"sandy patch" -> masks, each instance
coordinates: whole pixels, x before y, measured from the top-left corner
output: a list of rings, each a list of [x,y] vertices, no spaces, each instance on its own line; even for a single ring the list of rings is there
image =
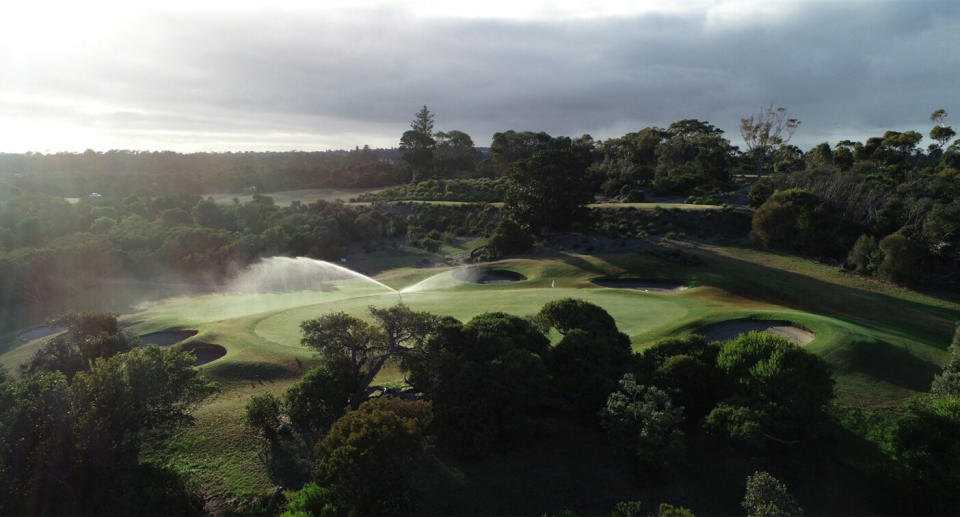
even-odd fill
[[[733,339],[742,334],[752,331],[765,332],[783,337],[791,342],[801,346],[808,344],[816,338],[816,334],[810,330],[788,321],[761,320],[749,319],[734,319],[706,326],[696,333],[704,335],[709,341],[725,341]]]

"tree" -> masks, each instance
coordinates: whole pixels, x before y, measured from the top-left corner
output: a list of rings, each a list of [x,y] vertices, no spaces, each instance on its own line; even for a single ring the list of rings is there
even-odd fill
[[[435,164],[434,168],[438,175],[444,178],[473,176],[476,171],[479,155],[470,136],[464,132],[456,130],[451,130],[446,132],[437,132],[436,138]]]
[[[771,104],[762,108],[758,114],[741,119],[740,128],[740,133],[748,149],[748,153],[753,155],[757,168],[757,173],[761,174],[772,156],[783,146],[788,144],[796,130],[802,123],[797,119],[788,117],[787,109],[782,107],[775,108]]]
[[[610,394],[601,414],[605,426],[617,442],[635,454],[639,468],[643,474],[649,475],[665,469],[669,459],[679,453],[683,445],[683,434],[680,428],[683,421],[683,407],[675,406],[669,396],[662,389],[638,385],[633,374],[626,373],[620,381],[620,389]]]
[[[411,130],[404,132],[401,138],[400,145],[402,156],[412,170],[412,182],[418,182],[418,174],[422,177],[430,175],[434,160],[434,153],[436,142],[433,137],[434,117],[425,104],[422,109],[415,114],[415,118],[410,123]]]
[[[747,512],[747,517],[800,517],[804,514],[802,509],[783,483],[764,471],[757,471],[748,477],[746,483],[746,491],[742,505]]]
[[[953,396],[923,398],[911,406],[909,416],[900,422],[893,439],[894,453],[905,469],[902,481],[911,497],[905,506],[913,513],[922,514],[952,515],[960,503],[960,474],[955,467],[960,458],[960,443],[956,439],[960,423],[960,398]]]
[[[799,438],[818,434],[827,418],[826,413],[827,406],[834,395],[834,384],[828,364],[823,360],[781,337],[766,333],[750,332],[724,344],[717,358],[717,365],[726,378],[733,391],[728,401],[732,406],[742,406],[759,419],[756,423],[764,434],[779,440]]]
[[[919,277],[918,261],[921,255],[917,245],[907,237],[899,233],[894,233],[883,238],[878,245],[879,250],[882,254],[882,260],[877,267],[877,273],[881,277],[894,282],[909,283],[916,281]]]
[[[531,429],[530,410],[547,391],[548,373],[542,358],[548,353],[549,340],[527,320],[503,313],[486,313],[476,316],[466,326],[451,318],[444,318],[433,336],[424,347],[403,357],[404,367],[410,370],[409,382],[432,401],[439,444],[460,454],[480,456],[507,447],[513,439],[527,435]]]
[[[411,129],[428,137],[433,137],[434,119],[434,114],[431,112],[425,104],[415,115],[414,119],[410,124]]]
[[[608,396],[617,387],[617,382],[632,364],[632,352],[629,337],[619,331],[612,317],[603,308],[582,300],[568,298],[550,302],[543,307],[536,317],[545,333],[554,327],[563,337],[550,351],[548,362],[553,379],[561,394],[573,402],[575,408],[582,418],[593,419],[602,407]]]
[[[944,109],[938,109],[931,114],[930,119],[935,125],[931,130],[929,134],[930,138],[936,141],[940,150],[943,150],[946,145],[956,134],[952,127],[946,125],[944,121],[948,114]]]
[[[588,162],[585,156],[566,149],[537,152],[529,158],[515,163],[510,170],[508,188],[506,194],[506,211],[511,218],[533,232],[537,232],[544,228],[559,230],[570,228],[574,223],[583,220],[586,204],[593,198],[591,180],[586,173]]]
[[[954,397],[960,397],[960,325],[958,325],[955,331],[953,340],[950,347],[950,360],[940,373],[935,376],[930,390],[933,395],[943,397],[947,396]]]
[[[694,119],[685,119],[673,123],[666,131],[666,137],[657,147],[655,152],[657,163],[653,185],[655,191],[659,193],[678,193],[685,192],[697,187],[707,188],[724,186],[728,183],[733,149],[723,136],[723,131],[707,122]]]
[[[395,515],[409,513],[413,508],[416,499],[409,482],[409,473],[423,452],[425,431],[431,420],[430,405],[423,401],[404,401],[387,397],[368,400],[335,422],[326,436],[316,445],[315,452],[317,465],[314,474],[317,484],[329,488],[331,502],[337,507],[361,515]]]
[[[506,172],[515,162],[529,158],[537,152],[558,148],[554,138],[544,132],[535,133],[530,131],[519,132],[512,130],[498,132],[493,135],[490,151],[491,156],[495,164],[500,171]]]
[[[784,250],[805,250],[817,236],[817,211],[818,203],[815,195],[805,190],[796,188],[776,192],[759,207],[753,216],[750,237],[757,243],[765,247]]]
[[[292,423],[302,429],[316,430],[330,423],[341,416],[350,403],[350,397],[355,391],[352,363],[345,358],[330,358],[322,365],[307,372],[299,382],[288,388],[285,397],[285,406],[287,415]]]
[[[354,389],[350,397],[350,406],[355,409],[372,393],[379,388],[370,385],[388,360],[401,355],[411,349],[422,347],[437,325],[437,317],[425,312],[415,312],[405,305],[399,304],[383,310],[372,306],[368,309],[376,326],[342,312],[328,314],[313,320],[304,321],[301,325],[303,335],[302,344],[319,351],[327,364],[334,364],[340,361],[347,361],[350,366],[350,382]]]
[[[805,155],[804,160],[808,169],[820,169],[834,167],[833,152],[828,142],[824,142],[814,147]]]
[[[118,353],[127,352],[136,346],[138,340],[118,330],[116,315],[100,313],[75,313],[63,315],[48,322],[51,327],[66,327],[66,331],[53,337],[38,350],[29,361],[21,367],[24,373],[29,374],[45,371],[59,370],[69,377],[82,370],[87,368],[90,362],[98,358],[108,358]]]
[[[514,221],[508,218],[503,218],[494,230],[487,243],[487,248],[491,258],[497,258],[514,253],[520,253],[529,250],[533,245],[533,237]]]
[[[251,398],[245,407],[244,426],[256,432],[261,434],[268,439],[273,439],[280,426],[281,406],[281,402],[276,396],[271,393],[265,393]]]
[[[866,274],[872,273],[876,269],[878,256],[877,253],[878,249],[876,239],[872,236],[864,234],[859,237],[847,257],[847,264],[859,273]]]
[[[25,378],[13,385],[13,404],[0,408],[0,471],[11,474],[0,479],[0,512],[20,514],[54,513],[65,514],[138,513],[147,510],[140,505],[147,501],[155,505],[149,511],[174,514],[168,499],[154,500],[154,495],[174,489],[177,482],[151,467],[139,464],[140,451],[146,441],[165,437],[192,421],[191,411],[217,388],[192,368],[195,356],[176,347],[165,349],[151,346],[92,361],[87,369],[77,372],[70,381],[60,372],[42,372]]]

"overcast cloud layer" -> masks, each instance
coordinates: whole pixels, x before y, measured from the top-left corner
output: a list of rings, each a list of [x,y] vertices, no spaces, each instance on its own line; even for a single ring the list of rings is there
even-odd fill
[[[888,129],[929,131],[929,113],[943,107],[960,126],[960,1],[767,2],[758,10],[745,1],[700,1],[666,11],[628,2],[608,11],[583,11],[571,3],[561,9],[537,8],[451,11],[422,2],[406,6],[371,4],[361,8],[294,5],[281,10],[258,5],[140,8],[102,6],[98,9],[44,7],[5,14],[0,24],[0,151],[49,151],[94,149],[251,150],[321,149],[395,146],[415,111],[426,103],[436,114],[437,130],[459,129],[470,133],[478,145],[488,145],[493,132],[512,128],[609,138],[652,125],[664,127],[677,119],[698,118],[720,126],[736,144],[738,119],[773,101],[803,121],[794,142],[805,148],[822,141],[866,137]]]

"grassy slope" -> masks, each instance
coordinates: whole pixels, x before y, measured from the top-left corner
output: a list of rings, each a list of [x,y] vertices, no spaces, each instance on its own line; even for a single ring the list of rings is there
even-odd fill
[[[496,265],[522,272],[529,280],[500,286],[456,283],[444,269],[395,268],[378,275],[378,279],[398,289],[427,279],[423,289],[401,295],[412,308],[468,319],[481,312],[500,310],[518,314],[533,314],[547,301],[568,296],[584,298],[607,309],[638,348],[664,336],[688,333],[709,322],[747,316],[795,321],[814,330],[819,337],[807,347],[834,365],[841,403],[868,406],[896,406],[927,387],[938,363],[944,360],[953,322],[960,317],[960,304],[854,277],[802,259],[745,248],[702,246],[687,250],[703,259],[701,266],[677,266],[629,251],[598,256],[571,254],[501,261]],[[253,395],[267,390],[280,393],[316,361],[313,354],[299,345],[299,322],[337,309],[364,315],[366,306],[395,304],[397,295],[367,283],[341,281],[336,292],[251,295],[214,295],[170,300],[123,318],[132,331],[141,333],[170,328],[197,328],[200,332],[194,339],[225,344],[229,355],[202,368],[223,383],[223,392],[197,412],[197,425],[173,440],[169,451],[152,455],[193,476],[209,496],[220,500],[266,492],[283,479],[282,472],[259,459],[259,443],[240,428],[243,404]],[[555,472],[545,486],[576,499],[575,490],[567,485],[592,475],[564,462],[564,458],[541,451],[537,454],[519,453],[503,464],[437,462],[435,473],[426,475],[431,487],[460,480],[425,501],[425,509],[448,514],[458,493],[484,500],[513,481],[524,487],[533,481],[524,472]],[[694,287],[681,293],[663,294],[594,287],[588,278],[625,272],[641,277],[678,279]],[[21,361],[38,345],[37,340],[0,357],[8,365]],[[605,504],[615,497],[630,497],[634,489],[617,487],[597,492]],[[599,466],[598,483],[614,483],[608,462]],[[384,253],[382,266],[397,266],[416,257],[392,257]],[[559,450],[571,450],[560,432],[551,435]],[[391,368],[380,377],[385,382],[400,380],[399,374]],[[602,510],[599,500],[582,502],[584,509]],[[507,474],[504,468],[514,469],[517,477],[494,482]],[[491,503],[483,508],[496,512],[499,507]],[[367,257],[370,269],[377,257]],[[543,498],[533,500],[542,508]],[[534,504],[514,508],[537,508]]]

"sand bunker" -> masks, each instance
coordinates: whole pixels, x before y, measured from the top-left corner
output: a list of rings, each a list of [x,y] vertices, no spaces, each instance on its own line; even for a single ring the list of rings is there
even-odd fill
[[[41,326],[24,332],[19,335],[18,338],[25,342],[60,333],[67,329],[64,327],[57,327]]]
[[[523,275],[514,271],[503,269],[493,269],[472,267],[455,270],[453,273],[454,278],[461,281],[483,284],[493,284],[508,283],[522,281],[528,279]]]
[[[734,319],[706,326],[696,333],[704,335],[709,341],[727,341],[747,332],[754,331],[765,332],[783,337],[791,342],[801,346],[813,341],[816,337],[815,333],[808,329],[788,321],[761,320],[747,319]]]
[[[175,331],[164,331],[147,334],[139,336],[140,340],[140,347],[144,347],[150,345],[157,345],[162,347],[169,346],[187,339],[197,334],[198,330],[179,330]]]
[[[688,289],[686,285],[676,282],[664,280],[646,280],[627,278],[597,278],[590,281],[596,285],[610,288],[633,289],[651,292],[673,292],[682,291]]]
[[[226,350],[223,346],[215,344],[194,342],[185,344],[181,347],[185,350],[193,352],[197,357],[193,364],[194,366],[198,366],[206,364],[221,358],[226,355]]]

